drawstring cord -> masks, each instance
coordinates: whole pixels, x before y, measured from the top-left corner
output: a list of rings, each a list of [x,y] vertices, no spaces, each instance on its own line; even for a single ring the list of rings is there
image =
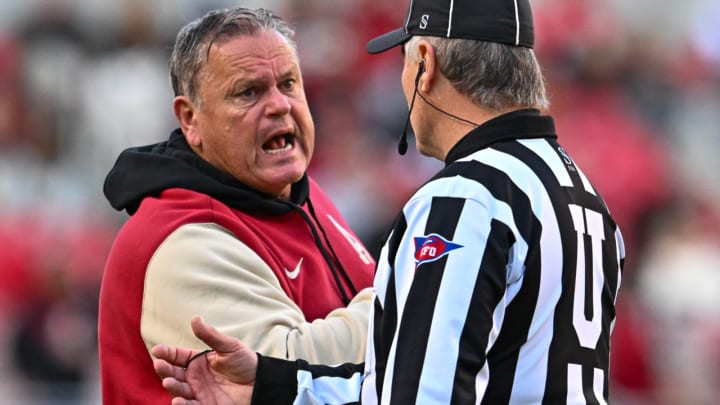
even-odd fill
[[[340,273],[343,277],[346,282],[349,286],[353,296],[357,294],[358,290],[354,285],[347,272],[338,257],[330,241],[315,212],[314,207],[309,197],[307,201],[308,203],[309,211],[317,223],[319,228],[322,233],[327,245],[334,257],[339,267]]]
[[[314,240],[325,260],[330,268],[332,275],[342,297],[342,299],[345,305],[349,304],[351,300],[348,296],[339,277],[338,270],[332,258],[323,245],[321,238],[312,220],[302,208],[296,204],[288,201],[280,200],[282,201],[297,211],[310,227]],[[315,218],[317,225],[322,231],[324,235],[325,233],[317,218]],[[349,277],[342,268],[343,275],[347,282]],[[354,286],[350,283],[352,289],[354,290]],[[329,245],[331,250],[332,248],[328,241],[328,247]],[[334,250],[332,255],[335,255]],[[310,201],[308,197],[308,203]]]

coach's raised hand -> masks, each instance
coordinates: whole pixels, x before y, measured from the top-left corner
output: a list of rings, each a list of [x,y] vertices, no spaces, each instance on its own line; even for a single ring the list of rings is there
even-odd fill
[[[213,351],[204,353],[200,351],[165,345],[157,345],[152,348],[152,353],[156,358],[154,365],[155,371],[163,379],[162,386],[174,396],[172,405],[237,405],[250,404],[251,400],[258,362],[256,354],[238,340],[222,334],[215,328],[203,322],[201,318],[196,316],[191,321],[191,326],[195,335],[209,346]]]

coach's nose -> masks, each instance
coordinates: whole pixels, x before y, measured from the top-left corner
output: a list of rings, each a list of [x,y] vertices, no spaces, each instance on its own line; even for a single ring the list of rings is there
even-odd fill
[[[268,115],[276,116],[288,114],[291,110],[292,107],[290,101],[289,96],[280,89],[276,87],[272,87],[268,93],[267,100],[267,104],[266,111]]]

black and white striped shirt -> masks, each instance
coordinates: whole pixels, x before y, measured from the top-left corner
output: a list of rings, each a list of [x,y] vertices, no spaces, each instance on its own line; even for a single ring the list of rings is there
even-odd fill
[[[520,110],[495,118],[469,133],[448,154],[445,167],[409,199],[396,221],[379,258],[375,281],[375,306],[368,333],[368,348],[364,370],[350,365],[335,368],[308,366],[306,362],[285,363],[287,376],[298,382],[287,385],[287,393],[275,388],[273,395],[297,396],[297,403],[357,403],[360,397],[363,404],[605,404],[608,398],[609,345],[624,256],[622,237],[598,192],[557,142],[552,118],[533,110]],[[260,404],[263,393],[282,376],[280,363],[262,359],[256,387],[256,401]]]

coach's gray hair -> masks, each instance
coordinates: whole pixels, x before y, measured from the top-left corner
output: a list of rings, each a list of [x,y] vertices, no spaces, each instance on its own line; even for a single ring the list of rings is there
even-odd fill
[[[419,61],[417,42],[423,39],[429,41],[436,53],[440,71],[459,92],[469,97],[473,102],[494,110],[504,110],[510,108],[529,108],[546,109],[549,104],[546,94],[544,78],[539,64],[532,49],[524,47],[481,41],[424,36],[413,36],[405,45],[407,56],[413,62]]]
[[[263,31],[276,31],[284,37],[293,50],[297,54],[296,44],[293,40],[294,32],[286,22],[267,10],[263,9],[254,10],[240,7],[231,8],[212,11],[184,26],[178,33],[169,63],[170,74],[173,89],[176,96],[185,95],[195,102],[197,94],[197,77],[202,67],[206,64],[211,46],[217,41],[238,36],[251,36]]]

